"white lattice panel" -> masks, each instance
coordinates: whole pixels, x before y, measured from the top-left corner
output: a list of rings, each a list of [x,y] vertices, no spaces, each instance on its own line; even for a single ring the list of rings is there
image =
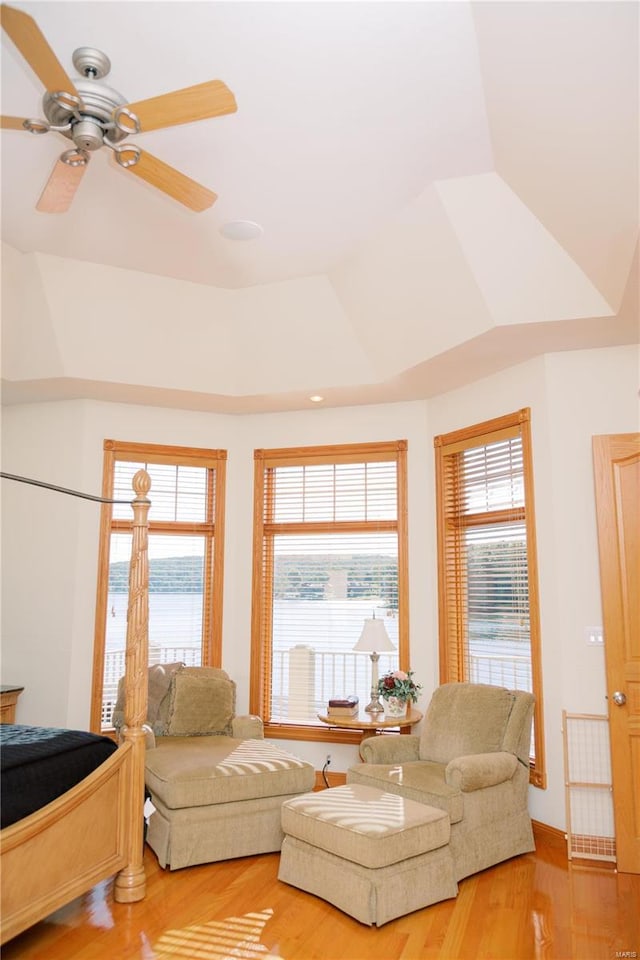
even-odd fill
[[[570,859],[574,857],[615,861],[615,834],[611,788],[611,775],[608,718],[600,715],[572,714],[563,711],[563,725],[568,855]]]

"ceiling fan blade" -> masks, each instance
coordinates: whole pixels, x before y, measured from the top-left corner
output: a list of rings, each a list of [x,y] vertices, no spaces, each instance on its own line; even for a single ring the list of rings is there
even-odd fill
[[[0,118],[0,128],[5,129],[26,130],[24,125],[26,121],[25,118],[6,116],[2,115]]]
[[[71,165],[59,159],[56,163],[36,206],[37,211],[48,213],[65,213],[69,208],[88,164],[78,165]]]
[[[142,132],[210,118],[235,112],[237,107],[234,95],[221,80],[214,80],[128,105],[128,109],[137,115]]]
[[[138,162],[124,168],[196,212],[200,212],[211,206],[217,200],[217,194],[145,151],[141,150]]]
[[[0,10],[0,16],[2,27],[39,78],[46,89],[51,92],[63,91],[78,97],[77,90],[43,35],[33,18],[21,10],[2,4]]]

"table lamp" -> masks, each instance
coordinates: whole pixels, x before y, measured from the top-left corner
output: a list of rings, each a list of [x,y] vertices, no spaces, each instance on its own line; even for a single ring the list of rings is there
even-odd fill
[[[378,698],[378,667],[379,653],[396,651],[389,637],[383,620],[375,618],[375,611],[373,617],[366,619],[359,639],[353,649],[359,652],[369,652],[372,663],[371,702],[363,709],[368,713],[373,714],[384,713],[384,708]]]

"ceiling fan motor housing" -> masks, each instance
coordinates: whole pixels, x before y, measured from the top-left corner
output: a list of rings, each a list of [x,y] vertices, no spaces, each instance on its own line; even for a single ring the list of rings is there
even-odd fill
[[[90,151],[96,150],[102,147],[104,139],[104,132],[98,121],[93,118],[87,118],[72,124],[71,134],[73,141],[78,148]]]
[[[99,81],[87,77],[73,81],[83,105],[79,111],[80,119],[74,119],[75,115],[73,108],[48,91],[43,98],[43,109],[45,117],[52,126],[60,127],[71,123],[71,128],[59,131],[74,142],[78,148],[91,151],[99,149],[103,145],[106,125],[111,124],[114,110],[127,104],[126,100],[118,91]],[[117,143],[124,139],[128,133],[114,126],[107,131],[110,142]]]

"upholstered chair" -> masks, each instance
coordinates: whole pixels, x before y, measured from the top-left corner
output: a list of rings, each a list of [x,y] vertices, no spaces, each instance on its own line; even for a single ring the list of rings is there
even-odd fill
[[[163,867],[175,868],[280,850],[282,844],[281,807],[283,801],[312,790],[316,781],[314,767],[265,740],[260,717],[235,715],[236,685],[224,670],[173,664],[149,668],[149,703],[145,782],[154,808],[148,819],[146,839]]]
[[[529,762],[534,697],[526,692],[481,684],[451,683],[436,688],[426,713],[421,734],[376,736],[365,739],[360,747],[363,762],[350,767],[346,781],[376,787],[448,811],[451,823],[451,848],[457,880],[509,858],[535,849],[528,806]]]

